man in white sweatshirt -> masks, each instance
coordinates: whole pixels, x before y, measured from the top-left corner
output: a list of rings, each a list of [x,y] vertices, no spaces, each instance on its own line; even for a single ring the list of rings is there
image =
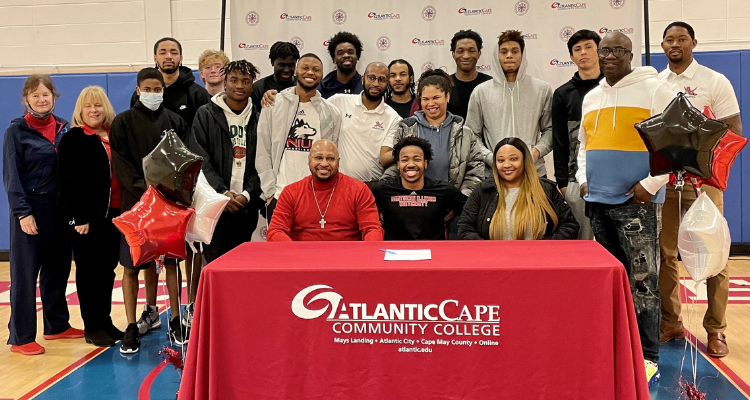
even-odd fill
[[[646,377],[650,385],[659,380],[658,363],[659,352],[660,298],[658,281],[659,251],[658,243],[661,226],[661,212],[668,175],[650,176],[649,152],[633,125],[663,112],[674,96],[666,83],[660,80],[654,67],[632,68],[632,42],[626,35],[616,32],[603,37],[598,48],[600,68],[605,78],[583,98],[582,120],[579,130],[580,145],[576,178],[580,185],[580,191],[587,203],[587,209],[595,239],[623,264],[628,274],[645,361]]]
[[[319,57],[311,53],[300,56],[295,73],[297,80],[296,86],[285,89],[275,95],[273,105],[262,109],[258,125],[258,139],[255,160],[255,165],[260,178],[262,191],[261,197],[266,203],[264,216],[270,223],[275,205],[284,187],[309,175],[308,157],[313,141],[320,139],[329,139],[337,146],[341,124],[341,115],[338,109],[321,95],[317,89],[323,77],[323,65]]]
[[[526,75],[527,61],[524,56],[525,42],[521,32],[513,30],[502,32],[495,47],[492,69],[493,79],[479,84],[473,91],[470,97],[467,116],[465,125],[478,136],[482,154],[489,171],[495,167],[491,149],[501,140],[507,137],[518,137],[525,142],[534,158],[539,176],[547,176],[543,157],[552,151],[552,131],[551,108],[553,91],[550,85],[545,81]]]
[[[259,115],[249,100],[258,71],[254,65],[244,60],[230,62],[222,69],[225,74],[225,90],[213,96],[210,103],[199,108],[194,121],[188,143],[190,149],[204,158],[202,170],[210,185],[219,193],[226,195],[230,200],[216,225],[211,243],[204,246],[204,256],[209,263],[240,244],[251,240],[252,234],[257,224],[261,190],[259,177],[255,167],[256,137]]]

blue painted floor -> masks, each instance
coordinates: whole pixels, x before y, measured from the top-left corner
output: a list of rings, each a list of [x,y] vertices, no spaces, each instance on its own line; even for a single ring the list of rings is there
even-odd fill
[[[105,351],[39,395],[34,399],[45,400],[76,399],[138,399],[139,388],[148,374],[162,363],[163,359],[158,353],[162,346],[170,344],[167,335],[167,313],[161,313],[162,325],[160,329],[153,330],[143,336],[139,353],[125,357],[119,351],[119,344]],[[660,349],[660,361],[661,381],[651,389],[651,400],[675,400],[680,398],[678,385],[680,364],[682,359],[685,343],[684,339],[663,344]],[[702,355],[698,353],[698,388],[707,394],[707,400],[743,400],[748,399]],[[149,392],[150,400],[173,400],[179,387],[180,372],[171,365],[167,365],[154,380]],[[683,376],[688,382],[692,380],[689,352],[683,368]]]

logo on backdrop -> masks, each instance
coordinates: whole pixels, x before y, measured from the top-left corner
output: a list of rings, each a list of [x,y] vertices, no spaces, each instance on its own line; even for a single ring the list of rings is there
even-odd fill
[[[391,43],[390,39],[386,36],[380,36],[377,40],[376,45],[379,50],[384,51],[388,50],[391,44]]]
[[[566,43],[575,32],[574,28],[570,26],[566,26],[561,29],[561,30],[559,34],[560,39]]]
[[[433,63],[429,61],[426,62],[422,64],[422,72],[423,72],[429,69],[435,69],[435,67]]]
[[[462,8],[459,8],[458,13],[463,15],[466,16],[487,15],[493,14],[492,13],[492,9],[488,8],[474,9],[468,9],[464,7],[460,7]]]
[[[306,15],[292,15],[285,13],[280,14],[280,19],[283,20],[290,22],[308,22],[312,21],[312,16]]]
[[[245,50],[267,50],[269,49],[269,45],[265,44],[253,44],[239,43],[238,47]]]
[[[421,14],[423,19],[426,21],[431,21],[435,19],[436,15],[436,9],[432,5],[428,5],[423,8],[423,9]]]
[[[317,284],[303,289],[294,296],[291,303],[291,312],[300,319],[312,320],[325,316],[325,321],[332,323],[332,332],[339,334],[364,334],[368,335],[379,334],[434,334],[440,336],[452,336],[499,337],[500,305],[464,304],[455,299],[446,299],[438,303],[425,304],[417,303],[385,303],[343,302],[344,297],[327,285]],[[333,338],[336,343],[371,343],[379,339]],[[453,341],[449,344],[469,346],[475,344],[496,346],[498,342],[480,343],[469,341]],[[378,343],[402,344],[402,340],[381,338]],[[419,343],[430,345],[440,344],[444,346],[448,344],[422,339]],[[307,308],[314,302],[323,308]],[[305,299],[317,291],[315,295],[306,302]],[[414,344],[414,340],[410,341],[406,344]]]
[[[573,61],[562,61],[555,59],[554,59],[550,61],[550,65],[552,66],[561,67],[571,67],[576,65]]]
[[[371,13],[368,13],[368,18],[376,20],[400,19],[400,14],[396,13],[385,13],[381,14],[373,12],[369,12]]]
[[[606,27],[601,27],[598,33],[605,34],[612,32],[620,32],[626,34],[633,34],[634,32],[634,28],[630,27],[631,28],[610,29]]]
[[[329,45],[329,40],[324,40],[323,45],[324,47],[328,47]]]
[[[344,24],[346,22],[347,18],[347,13],[342,9],[337,9],[333,11],[332,16],[332,20],[335,24],[340,25]]]
[[[291,43],[295,45],[300,52],[303,48],[304,50],[304,42],[300,37],[296,36],[294,36],[288,41]]]
[[[529,10],[530,6],[529,2],[525,0],[519,0],[515,5],[515,12],[518,16],[522,16],[526,14]]]
[[[477,71],[482,72],[491,71],[491,65],[476,65],[476,67],[475,67]]]
[[[626,0],[610,0],[610,4],[611,8],[618,10],[624,7]]]
[[[445,44],[445,40],[437,39],[426,40],[422,40],[418,38],[414,38],[412,41],[413,44],[416,44],[420,46],[441,46]]]
[[[246,14],[245,20],[246,22],[249,26],[254,26],[258,24],[259,22],[259,15],[256,11],[251,11]]]
[[[586,9],[586,3],[563,3],[556,2],[552,3],[551,8],[559,10],[577,10]]]
[[[525,40],[538,39],[538,34],[536,33],[525,33],[527,34],[523,34],[523,36]]]

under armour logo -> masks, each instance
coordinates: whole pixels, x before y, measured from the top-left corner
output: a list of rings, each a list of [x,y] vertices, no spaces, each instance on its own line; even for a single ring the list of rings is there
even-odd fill
[[[345,114],[345,117],[348,118],[352,118],[352,114],[347,114],[349,113]]]

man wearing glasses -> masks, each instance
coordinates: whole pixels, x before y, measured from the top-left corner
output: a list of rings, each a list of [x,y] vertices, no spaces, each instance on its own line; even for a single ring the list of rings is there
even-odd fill
[[[661,212],[668,175],[653,177],[649,174],[649,154],[634,125],[663,111],[674,96],[668,85],[661,80],[653,67],[630,68],[633,57],[631,40],[619,31],[604,37],[599,44],[598,53],[600,68],[605,78],[583,98],[582,121],[579,131],[580,146],[576,178],[580,185],[580,191],[587,203],[587,209],[595,239],[622,263],[628,273],[644,356],[644,364],[649,385],[657,381],[660,375],[658,371],[660,315],[660,298],[658,281],[659,249],[658,245],[661,226]]]
[[[342,127],[339,142],[341,157],[340,168],[343,173],[366,184],[370,187],[378,182],[386,167],[393,163],[391,156],[389,165],[381,165],[380,158],[382,154],[388,154],[392,152],[394,136],[401,117],[384,100],[385,91],[388,84],[389,69],[384,63],[374,62],[368,65],[363,76],[364,90],[359,94],[337,94],[327,99],[340,110],[342,119]]]

